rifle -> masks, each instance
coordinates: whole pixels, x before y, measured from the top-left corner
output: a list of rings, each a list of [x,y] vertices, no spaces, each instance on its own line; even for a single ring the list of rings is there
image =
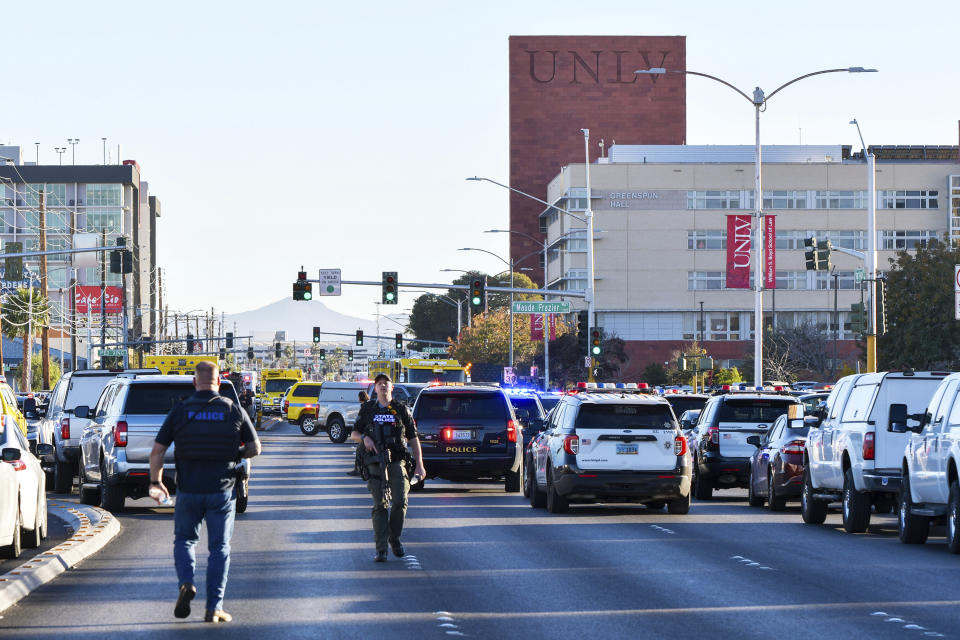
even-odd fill
[[[383,494],[383,500],[389,505],[392,500],[392,495],[389,478],[389,471],[390,453],[384,441],[385,440],[383,432],[384,428],[391,428],[385,423],[374,423],[378,426],[375,430],[377,436],[374,440],[377,450],[376,455],[381,471],[381,486]]]

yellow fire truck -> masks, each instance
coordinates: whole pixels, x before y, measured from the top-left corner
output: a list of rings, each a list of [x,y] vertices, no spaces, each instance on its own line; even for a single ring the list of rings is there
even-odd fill
[[[303,372],[299,369],[264,369],[261,373],[261,392],[259,396],[261,405],[261,410],[264,415],[274,413],[279,415],[281,413],[282,399],[288,388],[303,380]]]
[[[368,370],[370,379],[381,373],[387,373],[395,383],[462,382],[466,381],[465,367],[454,359],[400,358],[391,359],[374,359],[369,361]]]
[[[143,357],[143,368],[156,368],[166,375],[194,375],[198,363],[202,361],[210,362],[215,365],[218,365],[218,358],[212,355],[208,356],[203,355],[189,356],[163,356],[149,355]]]

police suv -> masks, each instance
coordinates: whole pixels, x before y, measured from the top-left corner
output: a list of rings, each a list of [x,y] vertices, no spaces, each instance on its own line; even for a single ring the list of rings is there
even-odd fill
[[[669,403],[661,397],[638,392],[634,384],[616,388],[610,382],[597,389],[584,390],[565,396],[551,413],[544,434],[533,442],[526,470],[527,493],[532,507],[546,507],[550,513],[565,513],[571,503],[623,502],[644,503],[648,508],[657,509],[667,505],[670,514],[684,514],[689,511],[691,495],[691,464],[686,442]]]

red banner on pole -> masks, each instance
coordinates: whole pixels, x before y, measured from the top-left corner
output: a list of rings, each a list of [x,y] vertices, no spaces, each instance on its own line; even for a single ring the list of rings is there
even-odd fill
[[[544,338],[543,314],[531,314],[530,337],[531,341],[542,341]],[[550,340],[556,340],[556,314],[549,314],[549,322]]]
[[[764,250],[765,254],[764,277],[765,278],[764,287],[768,289],[776,289],[776,229],[775,216],[769,215],[764,215]]]
[[[101,290],[99,286],[90,286],[78,285],[76,288],[76,312],[85,314],[89,310],[92,314],[100,313],[101,307]],[[121,302],[121,295],[122,291],[120,287],[112,286],[106,286],[106,307],[105,309],[107,313],[120,313],[122,309]]]
[[[750,289],[751,258],[751,233],[752,227],[750,214],[729,214],[727,218],[727,252],[726,275],[726,287],[730,289]]]

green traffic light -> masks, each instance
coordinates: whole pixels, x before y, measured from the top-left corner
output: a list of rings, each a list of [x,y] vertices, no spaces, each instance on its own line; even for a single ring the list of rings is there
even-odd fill
[[[594,346],[593,348],[592,346],[592,351],[593,355],[600,355],[601,350],[599,346]]]
[[[481,301],[479,297],[473,297],[471,302],[472,302],[473,305],[480,305]]]
[[[389,291],[386,295],[386,299],[389,301],[395,300],[394,299],[394,294],[390,292]]]

